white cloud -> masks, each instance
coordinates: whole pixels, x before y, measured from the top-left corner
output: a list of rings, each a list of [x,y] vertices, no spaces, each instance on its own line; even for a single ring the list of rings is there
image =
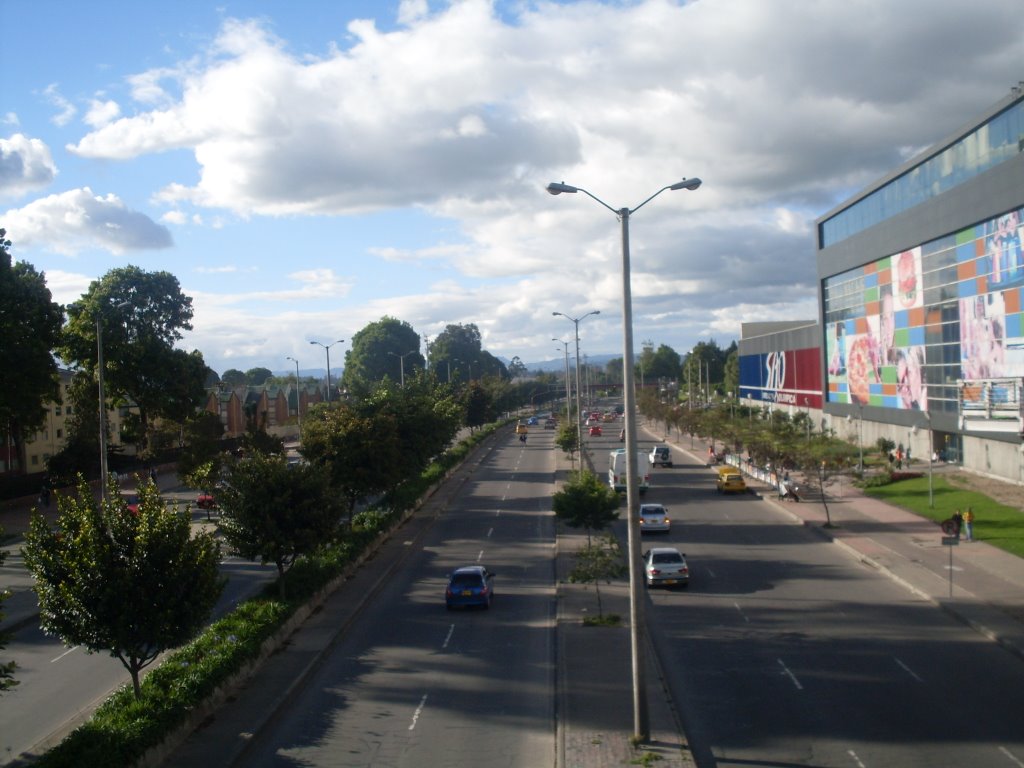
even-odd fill
[[[57,84],[53,83],[48,86],[43,92],[44,97],[54,106],[58,108],[58,113],[51,118],[51,122],[58,126],[68,125],[77,113],[77,108],[60,94]]]
[[[0,119],[0,124],[12,126],[17,126],[20,124],[19,119],[16,113],[12,112],[7,112]]]
[[[31,139],[19,133],[7,139],[0,138],[0,197],[14,197],[43,188],[53,181],[58,172],[48,147],[40,139]]]
[[[94,128],[102,128],[120,116],[121,111],[119,105],[115,102],[111,100],[102,101],[98,99],[92,99],[89,103],[89,108],[83,119],[85,123]]]
[[[169,248],[173,244],[170,232],[144,214],[129,210],[116,195],[95,196],[89,188],[82,188],[38,199],[19,209],[8,210],[3,216],[10,239],[18,241],[20,245],[33,246],[69,255],[93,248],[101,248],[118,255],[128,251]]]

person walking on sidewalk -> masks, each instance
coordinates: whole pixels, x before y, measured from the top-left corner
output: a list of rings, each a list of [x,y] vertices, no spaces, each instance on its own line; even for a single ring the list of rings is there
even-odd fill
[[[958,539],[960,538],[964,517],[960,510],[958,508],[952,516],[953,526],[953,535]]]
[[[962,517],[967,542],[973,542],[973,530],[974,514],[971,507],[968,506]]]

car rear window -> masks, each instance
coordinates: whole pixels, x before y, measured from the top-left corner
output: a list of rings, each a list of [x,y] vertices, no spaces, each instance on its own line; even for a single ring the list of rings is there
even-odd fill
[[[682,557],[677,553],[655,553],[653,557],[653,562],[658,563],[678,563],[682,562]]]
[[[454,587],[465,588],[481,586],[481,577],[477,574],[456,574],[452,577],[451,584]]]

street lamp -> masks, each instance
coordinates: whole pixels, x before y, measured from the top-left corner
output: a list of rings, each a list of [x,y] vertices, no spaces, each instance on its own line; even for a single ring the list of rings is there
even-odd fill
[[[616,210],[586,190],[563,183],[551,183],[546,188],[551,195],[582,192],[616,215],[621,223],[623,298],[623,342],[625,443],[627,466],[627,494],[628,516],[627,524],[629,556],[631,647],[633,682],[634,738],[642,740],[649,738],[649,729],[643,656],[642,632],[644,596],[640,582],[641,546],[638,515],[639,500],[637,484],[637,449],[633,359],[632,311],[630,275],[629,232],[628,226],[630,216],[655,197],[667,190],[696,190],[702,183],[698,177],[663,187],[632,209],[626,207]]]
[[[571,399],[571,391],[569,365],[568,348],[568,341],[564,341],[556,338],[552,338],[553,341],[563,344],[564,348],[565,364],[566,392],[566,399],[567,419],[569,414]]]
[[[309,344],[319,346],[325,349],[326,353],[327,367],[327,402],[331,403],[331,384],[330,361],[330,348],[335,345],[344,342],[344,339],[340,339],[325,345],[325,344],[315,341],[310,341]]]
[[[96,317],[97,353],[98,393],[99,409],[100,481],[101,500],[107,500],[108,467],[107,444],[107,419],[104,382],[105,374],[105,365],[104,361],[102,312],[97,312]],[[115,308],[119,310],[130,306],[130,302],[125,301],[117,304]]]
[[[561,316],[566,318],[573,322],[575,327],[576,371],[576,400],[577,412],[576,419],[577,423],[578,445],[581,455],[581,468],[582,466],[582,454],[583,448],[581,414],[581,404],[580,400],[581,394],[580,367],[579,336],[579,322],[590,315],[596,315],[600,314],[600,310],[594,310],[576,318],[570,316],[560,312],[552,312],[552,316]]]
[[[400,359],[400,383],[402,388],[404,389],[404,357],[414,353],[419,350],[412,350],[406,353],[400,354],[392,352],[389,352],[389,354],[397,357]]]
[[[296,384],[297,419],[298,427],[301,435],[301,394],[299,386],[299,363],[297,359],[287,355],[286,359],[293,361],[295,364],[296,374],[295,372]]]

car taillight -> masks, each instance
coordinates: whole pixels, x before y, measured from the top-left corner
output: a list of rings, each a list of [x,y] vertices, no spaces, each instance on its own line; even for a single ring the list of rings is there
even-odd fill
[[[661,573],[660,569],[654,568],[651,569],[651,574],[654,575],[658,575]]]

